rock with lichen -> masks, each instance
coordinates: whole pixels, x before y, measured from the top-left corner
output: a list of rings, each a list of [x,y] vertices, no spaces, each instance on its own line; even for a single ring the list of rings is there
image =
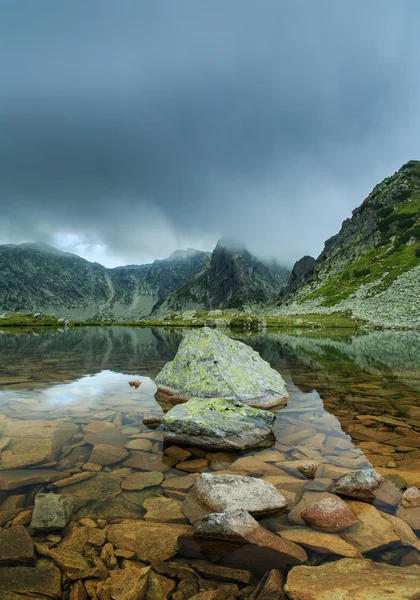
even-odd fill
[[[221,398],[212,398],[208,399],[192,398],[186,403],[175,406],[163,417],[164,429],[164,439],[168,442],[198,446],[211,449],[240,450],[257,445],[265,440],[270,436],[275,418],[273,413],[251,408],[236,400],[228,400]]]
[[[267,408],[287,403],[289,397],[283,378],[248,345],[230,338],[219,331],[205,328],[188,333],[181,343],[175,358],[165,365],[156,378],[159,394],[174,395],[180,400],[187,400],[191,398],[218,398],[239,401],[253,407]]]

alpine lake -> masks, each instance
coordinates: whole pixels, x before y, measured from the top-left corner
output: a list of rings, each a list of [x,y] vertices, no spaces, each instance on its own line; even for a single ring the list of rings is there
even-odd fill
[[[278,577],[264,575],[276,561],[234,549],[230,552],[188,544],[194,529],[182,512],[183,501],[200,473],[230,473],[261,478],[271,483],[288,499],[287,511],[258,519],[261,526],[273,534],[297,542],[307,553],[306,565],[328,572],[337,561],[366,559],[404,573],[420,564],[420,517],[408,522],[395,516],[400,509],[401,492],[412,486],[420,487],[420,331],[286,330],[227,334],[250,345],[284,377],[291,398],[286,406],[276,410],[274,434],[264,446],[239,453],[175,447],[163,443],[163,426],[146,426],[142,419],[161,416],[173,406],[155,399],[154,376],[174,357],[185,330],[111,326],[37,329],[6,328],[0,331],[0,598],[131,599],[187,599],[346,598],[353,596],[301,595],[286,586],[287,597],[282,586],[295,566],[278,564]],[[359,524],[339,533],[323,533],[305,524],[300,515],[304,507],[323,498],[335,497],[334,488],[343,475],[372,465],[390,483],[387,493],[372,504],[353,501]],[[64,529],[51,533],[37,531],[30,526],[35,495],[45,492],[59,493],[72,500],[72,518]],[[133,592],[129,581],[118,575],[128,569],[149,581]],[[24,528],[30,537],[19,545],[7,532]],[[313,473],[304,474],[295,468],[299,460],[315,464]],[[132,473],[150,473],[131,486],[123,483]],[[420,598],[420,582],[418,578],[418,596],[394,593],[390,598]],[[370,589],[363,598],[377,598]],[[132,380],[141,382],[139,387],[128,385]]]

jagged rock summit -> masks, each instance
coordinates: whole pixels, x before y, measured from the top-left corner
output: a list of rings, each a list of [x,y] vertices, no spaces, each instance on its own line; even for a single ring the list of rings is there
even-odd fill
[[[205,328],[188,333],[184,338],[173,361],[166,364],[155,380],[158,387],[158,395],[169,397],[174,396],[176,401],[180,402],[193,398],[221,398],[227,400],[236,400],[257,408],[266,408],[286,404],[289,397],[283,378],[255,351],[244,343],[232,339],[221,332]]]

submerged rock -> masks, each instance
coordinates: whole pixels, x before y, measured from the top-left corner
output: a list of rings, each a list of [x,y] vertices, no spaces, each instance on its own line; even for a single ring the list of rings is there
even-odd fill
[[[72,503],[70,499],[58,494],[48,494],[40,493],[35,496],[35,504],[32,516],[31,527],[36,530],[47,531],[51,531],[63,529],[69,521],[72,513]]]
[[[204,328],[187,334],[181,343],[174,359],[165,366],[156,378],[158,394],[175,395],[180,399],[187,400],[191,398],[221,398],[240,401],[251,406],[265,408],[287,403],[289,397],[283,378],[251,348],[244,343],[231,339],[219,331]]]
[[[308,524],[322,531],[333,533],[347,529],[357,523],[357,519],[352,511],[347,504],[338,498],[326,498],[307,507],[301,514],[302,519]]]
[[[288,502],[280,492],[271,484],[256,478],[225,474],[214,475],[209,473],[202,473],[194,484],[183,504],[183,511],[192,524],[198,524],[204,516],[210,513],[221,513],[227,510],[242,509],[254,516],[262,516],[285,510]]]
[[[272,426],[275,420],[275,415],[269,412],[251,408],[236,400],[228,400],[221,398],[212,398],[208,399],[192,398],[188,403],[175,406],[164,417],[164,441],[193,445],[211,449],[238,450],[257,445],[266,439],[272,433]]]
[[[35,565],[34,543],[24,527],[20,525],[16,525],[4,530],[0,534],[0,567],[16,565]]]
[[[398,567],[365,559],[345,558],[340,560],[318,566],[296,566],[289,572],[286,584],[284,589],[288,597],[294,600],[337,600],[337,598],[358,598],[366,600],[414,600],[419,596],[420,566]]]

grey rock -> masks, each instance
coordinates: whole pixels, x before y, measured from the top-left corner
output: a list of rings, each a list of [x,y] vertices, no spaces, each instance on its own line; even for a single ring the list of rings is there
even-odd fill
[[[251,348],[243,343],[232,339],[218,331],[204,328],[189,333],[184,338],[173,361],[168,362],[156,378],[158,391],[170,394],[176,394],[182,398],[224,398],[230,400],[238,400],[254,407],[269,407],[287,403],[289,397],[283,378]]]
[[[183,504],[183,512],[191,523],[195,525],[201,521],[204,516],[210,513],[221,513],[227,510],[242,509],[254,516],[261,516],[286,510],[287,501],[283,495],[271,484],[260,479],[235,475],[202,473],[189,492]]]
[[[40,493],[35,496],[35,503],[31,523],[31,527],[36,530],[45,531],[51,531],[60,530],[64,528],[70,520],[72,512],[72,503],[70,499],[58,494],[48,494]]]
[[[374,502],[376,497],[376,491],[385,484],[384,480],[375,470],[370,467],[366,467],[362,469],[344,476],[338,483],[336,487],[335,492],[340,495],[357,499],[367,502]]]
[[[257,445],[267,438],[271,434],[276,415],[269,412],[251,408],[236,400],[227,400],[220,398],[212,398],[208,399],[192,398],[187,403],[178,405],[171,409],[163,418],[164,428],[164,438],[167,442],[187,444],[212,449],[236,450],[243,449]]]

